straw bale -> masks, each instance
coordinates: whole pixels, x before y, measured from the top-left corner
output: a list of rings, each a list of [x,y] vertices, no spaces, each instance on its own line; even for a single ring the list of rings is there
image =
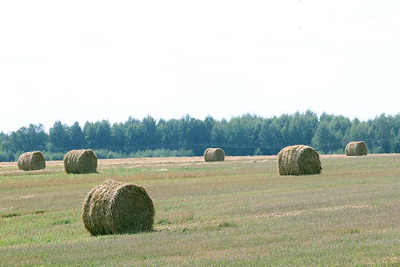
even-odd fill
[[[312,147],[304,145],[296,145],[283,148],[278,154],[278,159],[279,175],[306,175],[317,174],[321,173],[321,163],[319,157],[319,155]]]
[[[64,155],[64,167],[66,172],[69,173],[74,173],[78,174],[87,173],[96,173],[97,171],[97,157],[95,153],[91,150],[89,149],[84,149],[80,150],[72,150],[68,152]]]
[[[220,161],[224,161],[225,157],[225,152],[220,148],[207,148],[204,153],[204,160],[207,162]]]
[[[83,206],[82,218],[85,228],[93,235],[119,234],[140,232],[145,231],[151,231],[153,227],[155,213],[153,203],[151,199],[144,188],[138,185],[121,183],[113,180],[107,180],[105,183],[94,188],[89,192],[84,201]]]
[[[346,144],[345,151],[346,156],[360,156],[367,155],[368,153],[368,149],[367,144],[363,141],[357,141],[353,142],[349,142],[347,145]]]
[[[28,152],[21,154],[18,160],[18,168],[25,171],[38,170],[45,169],[46,167],[46,161],[44,155],[39,151],[35,151],[31,152]]]

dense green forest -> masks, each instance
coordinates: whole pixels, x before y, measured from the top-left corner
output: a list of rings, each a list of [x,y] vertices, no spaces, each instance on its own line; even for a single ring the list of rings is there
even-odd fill
[[[400,153],[400,115],[390,116],[383,114],[371,120],[363,121],[325,113],[319,116],[310,110],[304,113],[289,114],[267,118],[249,114],[229,119],[216,120],[210,116],[202,120],[193,118],[187,115],[180,119],[156,120],[150,116],[146,117],[141,120],[130,117],[126,122],[112,124],[106,120],[94,122],[87,122],[81,127],[77,122],[72,125],[66,125],[57,120],[47,132],[43,125],[30,125],[8,134],[0,133],[0,161],[15,161],[21,153],[29,151],[39,150],[44,152],[48,160],[62,159],[64,153],[70,149],[90,148],[96,151],[97,155],[101,158],[168,156],[201,156],[207,147],[220,147],[229,155],[275,155],[286,145],[301,144],[311,145],[321,154],[343,153],[345,145],[349,142],[362,140],[367,143],[370,153]]]

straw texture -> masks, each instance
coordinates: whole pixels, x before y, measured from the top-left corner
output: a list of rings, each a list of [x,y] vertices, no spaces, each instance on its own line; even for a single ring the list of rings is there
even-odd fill
[[[312,147],[304,145],[296,145],[283,148],[278,154],[278,166],[280,175],[304,175],[319,174],[321,171],[321,163],[319,157],[319,155]]]
[[[44,155],[39,151],[35,151],[31,152],[28,152],[21,154],[18,160],[18,168],[25,171],[38,170],[45,169],[46,167],[46,161]]]
[[[144,188],[138,185],[121,183],[113,180],[107,180],[105,183],[94,188],[89,192],[84,201],[83,206],[82,218],[85,228],[93,235],[119,234],[140,232],[145,231],[149,231],[153,229],[154,217],[155,213],[153,203],[151,199]]]
[[[347,144],[345,148],[345,152],[346,156],[363,156],[368,154],[368,149],[367,144],[363,141],[354,141],[356,142],[351,142]]]
[[[204,153],[204,160],[207,162],[220,161],[224,161],[225,157],[225,152],[220,148],[207,148]]]
[[[72,150],[68,152],[64,155],[64,167],[66,172],[69,173],[81,174],[86,173],[96,173],[97,171],[97,157],[93,151],[89,149],[85,149],[87,150]]]

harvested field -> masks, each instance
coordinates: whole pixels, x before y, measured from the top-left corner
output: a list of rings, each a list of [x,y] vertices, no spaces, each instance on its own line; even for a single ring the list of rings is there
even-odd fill
[[[319,156],[325,170],[320,175],[290,176],[280,176],[277,172],[277,156],[239,157],[226,157],[224,161],[207,164],[202,157],[184,158],[162,158],[98,160],[98,174],[68,175],[63,171],[63,161],[49,161],[45,170],[28,172],[20,171],[15,163],[0,163],[0,261],[8,266],[35,265],[53,266],[70,265],[114,266],[118,265],[187,266],[221,265],[226,266],[278,266],[282,265],[313,266],[400,265],[400,253],[398,249],[400,212],[400,183],[399,154],[371,155],[367,157],[348,157],[341,155]],[[95,187],[108,179],[144,186],[155,204],[154,231],[131,234],[93,236],[85,229],[81,216],[83,199]]]

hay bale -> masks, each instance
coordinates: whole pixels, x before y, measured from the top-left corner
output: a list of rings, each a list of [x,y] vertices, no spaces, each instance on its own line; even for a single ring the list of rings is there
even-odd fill
[[[312,147],[304,145],[296,145],[283,148],[278,154],[279,175],[304,175],[319,174],[321,171],[321,163],[319,157],[319,155]]]
[[[96,173],[97,171],[97,157],[95,153],[91,150],[89,149],[84,149],[80,150],[72,150],[68,152],[64,155],[64,167],[66,172],[69,173],[74,173],[78,174],[87,173]]]
[[[153,227],[155,213],[153,203],[146,191],[143,187],[132,184],[126,184],[112,180],[107,180],[105,183],[94,188],[89,192],[84,201],[83,206],[82,218],[85,228],[93,235],[117,234],[141,232],[142,231],[151,231]]]
[[[220,148],[207,148],[204,153],[204,160],[207,162],[220,161],[224,161],[225,157],[225,152]]]
[[[363,141],[358,141],[354,142],[350,142],[346,145],[345,150],[346,157],[347,156],[360,156],[367,155],[368,153],[368,149],[367,144]]]
[[[21,154],[18,160],[18,168],[25,171],[38,170],[45,169],[46,165],[46,161],[44,155],[39,151],[35,151],[31,152],[28,152]]]

